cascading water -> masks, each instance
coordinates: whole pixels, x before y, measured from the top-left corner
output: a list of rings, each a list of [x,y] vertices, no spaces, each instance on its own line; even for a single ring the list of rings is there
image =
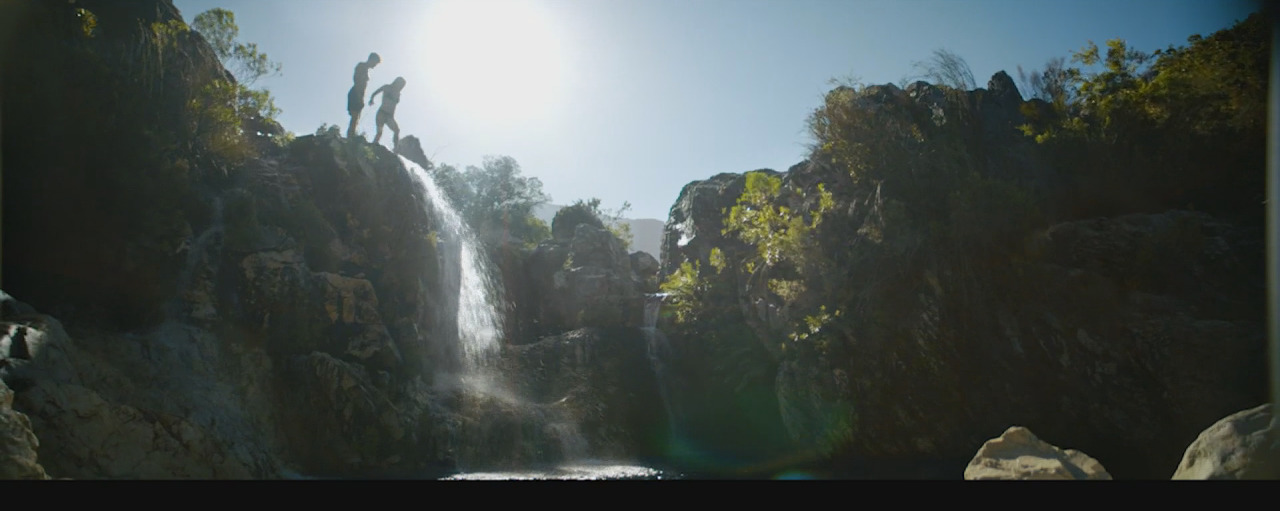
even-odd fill
[[[424,189],[427,212],[435,222],[438,234],[437,253],[441,262],[439,281],[443,292],[433,344],[441,360],[434,364],[437,371],[437,388],[446,392],[459,391],[454,405],[458,429],[451,429],[450,445],[457,446],[458,466],[465,471],[511,465],[504,455],[537,465],[558,457],[564,464],[549,472],[524,473],[512,472],[491,473],[473,472],[458,474],[455,478],[561,478],[588,479],[651,478],[660,474],[652,469],[620,465],[582,465],[591,455],[591,446],[582,435],[571,406],[564,406],[564,399],[551,403],[533,403],[513,391],[503,375],[497,373],[500,343],[503,338],[500,286],[495,280],[487,257],[476,237],[429,174],[418,165],[400,156],[401,161],[410,174]],[[663,358],[658,353],[665,348],[654,348],[652,358]],[[649,344],[665,346],[665,337]],[[656,312],[650,326],[656,325]]]
[[[673,437],[676,433],[676,418],[671,401],[671,394],[669,390],[669,379],[666,369],[666,361],[670,356],[670,348],[667,337],[657,327],[661,304],[668,295],[664,293],[652,293],[645,296],[644,320],[642,328],[647,344],[647,354],[656,379],[659,393],[667,416],[669,432]]]
[[[400,156],[402,162],[412,177],[421,183],[427,195],[426,203],[431,216],[436,220],[441,236],[443,262],[441,276],[447,290],[457,287],[457,294],[448,296],[448,307],[455,313],[456,321],[450,327],[457,336],[462,376],[479,376],[489,361],[500,350],[499,342],[503,335],[501,315],[495,304],[501,303],[497,286],[493,280],[488,260],[475,236],[429,174],[414,162]]]
[[[217,273],[218,255],[210,250],[216,242],[220,244],[224,231],[223,205],[220,197],[214,197],[212,201],[213,212],[211,225],[197,236],[185,243],[181,249],[186,251],[185,260],[179,275],[177,286],[178,294],[165,304],[166,320],[176,320],[188,312],[183,310],[187,295],[193,291],[196,270],[201,267],[202,259],[213,268],[213,274]],[[205,318],[214,315],[217,311],[205,310],[192,305],[189,314],[194,317]]]
[[[441,262],[440,281],[443,293],[433,346],[442,360],[436,363],[438,388],[445,391],[459,391],[460,414],[469,417],[464,423],[472,425],[468,431],[456,431],[452,442],[460,446],[458,464],[463,467],[502,464],[504,455],[523,460],[530,444],[557,443],[564,458],[583,456],[587,451],[587,445],[578,432],[577,425],[563,418],[543,405],[528,402],[512,391],[502,375],[496,372],[497,358],[503,336],[500,287],[494,280],[489,261],[476,237],[429,174],[419,166],[401,156],[401,161],[412,177],[423,185],[428,213],[435,220],[439,236],[436,249]],[[524,445],[511,437],[516,432],[508,427],[514,424],[532,424],[531,431],[542,431]]]

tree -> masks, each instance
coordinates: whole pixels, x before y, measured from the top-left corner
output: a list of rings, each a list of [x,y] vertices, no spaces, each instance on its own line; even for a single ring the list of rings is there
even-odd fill
[[[1064,98],[1045,111],[1024,108],[1030,122],[1021,129],[1058,152],[1055,160],[1086,188],[1116,195],[1101,202],[1108,213],[1191,206],[1217,213],[1253,215],[1263,202],[1266,119],[1266,90],[1271,54],[1268,20],[1259,12],[1236,25],[1206,37],[1190,36],[1188,46],[1145,53],[1116,38],[1105,43],[1105,51],[1092,42],[1072,54],[1072,67],[1061,69],[1066,83]]]
[[[548,202],[551,198],[543,193],[541,181],[535,177],[523,177],[517,160],[508,156],[486,156],[481,167],[468,166],[462,177],[466,187],[457,186],[457,181],[450,185],[454,190],[452,199],[461,201],[457,205],[470,225],[485,238],[502,242],[514,239],[535,243],[548,237],[550,232],[546,224],[532,215],[532,210],[535,206]]]
[[[193,19],[192,27],[206,39],[240,84],[251,85],[264,76],[278,74],[281,70],[281,64],[272,61],[263,53],[259,51],[256,43],[242,43],[237,41],[238,27],[235,22],[234,13],[226,9],[216,8],[199,14]]]
[[[463,173],[451,165],[441,164],[434,167],[431,171],[436,182],[457,210],[461,210],[470,205],[473,200],[473,194]]]
[[[252,119],[259,125],[272,124],[280,112],[268,90],[251,88],[261,77],[277,74],[281,71],[281,65],[271,60],[259,50],[255,43],[245,43],[238,41],[238,27],[233,13],[227,9],[215,8],[199,14],[193,20],[191,27],[206,39],[224,65],[234,75],[234,84],[221,79],[213,79],[191,105],[198,119],[213,119],[230,120],[230,125],[225,122],[205,123],[207,129],[223,132],[219,137],[226,138],[238,135],[240,130],[240,119]],[[229,101],[233,111],[225,112]]]

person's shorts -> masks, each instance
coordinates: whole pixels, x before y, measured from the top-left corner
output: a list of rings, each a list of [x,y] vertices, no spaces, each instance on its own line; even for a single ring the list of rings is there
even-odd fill
[[[376,115],[376,124],[381,125],[391,124],[394,120],[394,114],[381,109],[379,109]]]
[[[361,112],[363,108],[363,91],[352,88],[349,93],[348,98],[348,112],[353,115]]]

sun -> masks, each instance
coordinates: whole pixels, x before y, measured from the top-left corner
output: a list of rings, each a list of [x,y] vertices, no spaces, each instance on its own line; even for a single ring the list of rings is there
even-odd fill
[[[425,14],[422,37],[425,71],[432,94],[455,115],[464,116],[469,121],[504,124],[535,122],[551,115],[559,104],[565,88],[564,48],[552,19],[540,5],[527,0],[441,0],[432,4]]]

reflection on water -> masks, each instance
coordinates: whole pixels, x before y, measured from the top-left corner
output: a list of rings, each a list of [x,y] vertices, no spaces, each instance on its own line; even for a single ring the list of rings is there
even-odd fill
[[[598,464],[586,463],[579,463],[559,466],[545,470],[494,472],[479,472],[456,474],[442,479],[447,480],[649,480],[676,479],[677,477],[659,470],[647,467],[630,465],[602,463]]]

